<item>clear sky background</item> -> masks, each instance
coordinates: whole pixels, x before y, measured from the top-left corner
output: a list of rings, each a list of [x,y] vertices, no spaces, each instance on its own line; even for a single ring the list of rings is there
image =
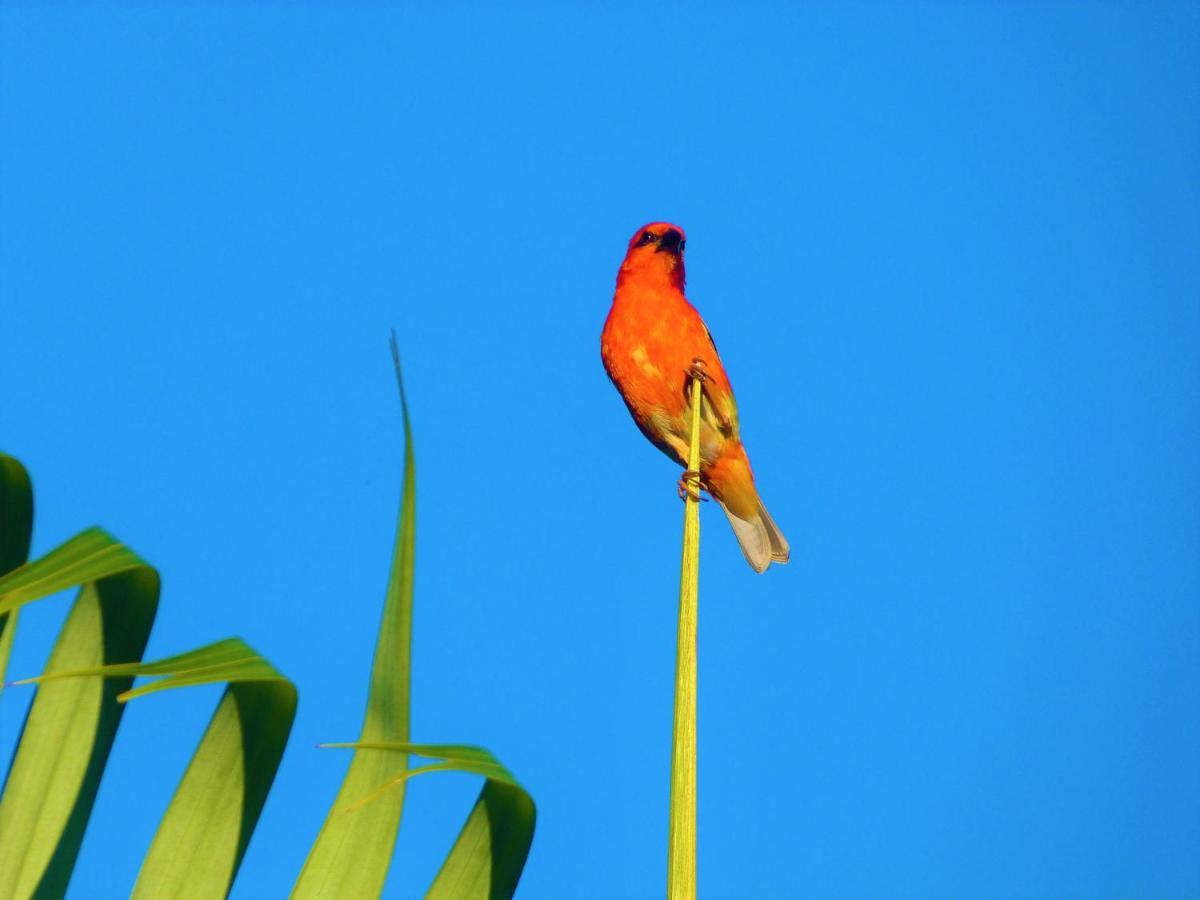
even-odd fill
[[[391,550],[402,447],[386,330],[398,330],[416,430],[419,512],[413,739],[489,746],[534,793],[540,822],[520,895],[614,897],[662,895],[681,507],[674,466],[642,439],[601,369],[598,340],[626,240],[644,221],[669,219],[688,229],[689,295],[707,318],[732,377],[761,491],[794,548],[791,565],[755,576],[714,505],[702,509],[700,881],[704,897],[1194,897],[1200,894],[1200,13],[1196,4],[592,4],[449,8],[435,4],[3,4],[0,17],[0,444],[32,469],[36,492],[35,553],[99,522],[161,569],[165,587],[150,656],[240,634],[298,683],[301,700],[293,738],[234,894],[279,897],[291,884],[339,784],[348,757],[313,745],[357,735]],[[128,709],[71,889],[75,898],[122,898],[219,693],[214,689],[149,697]],[[478,790],[475,779],[452,776],[412,784],[388,896],[415,897],[429,882]],[[64,597],[23,614],[11,677],[38,673],[68,604]],[[29,689],[3,692],[0,754],[13,745]]]

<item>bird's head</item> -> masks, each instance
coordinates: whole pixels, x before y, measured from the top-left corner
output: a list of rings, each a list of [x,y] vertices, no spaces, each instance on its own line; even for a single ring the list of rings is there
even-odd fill
[[[682,291],[684,287],[685,271],[683,258],[686,242],[686,238],[682,228],[669,223],[658,222],[643,226],[630,239],[626,256],[619,274],[620,279],[631,277],[651,282],[660,281],[671,285]]]

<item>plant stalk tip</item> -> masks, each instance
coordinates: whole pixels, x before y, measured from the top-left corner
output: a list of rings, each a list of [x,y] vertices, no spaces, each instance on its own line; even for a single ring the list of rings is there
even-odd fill
[[[669,900],[694,900],[696,892],[697,701],[698,572],[699,568],[699,498],[686,489],[678,619],[668,850],[668,878],[667,893]],[[690,386],[690,435],[688,472],[699,472],[701,459],[699,443],[702,383],[693,377]]]

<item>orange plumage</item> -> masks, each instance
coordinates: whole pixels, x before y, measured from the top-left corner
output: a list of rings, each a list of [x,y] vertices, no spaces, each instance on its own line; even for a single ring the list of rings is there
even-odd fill
[[[736,405],[731,386],[704,321],[685,297],[684,232],[670,223],[652,223],[638,230],[629,242],[627,254],[618,274],[615,296],[601,337],[602,358],[607,373],[620,392],[636,424],[649,440],[673,460],[686,467],[690,438],[688,388],[692,367],[699,361],[705,374],[701,414],[701,483],[726,512],[748,563],[761,573],[773,562],[788,562],[789,546],[759,497],[746,452],[740,440]]]

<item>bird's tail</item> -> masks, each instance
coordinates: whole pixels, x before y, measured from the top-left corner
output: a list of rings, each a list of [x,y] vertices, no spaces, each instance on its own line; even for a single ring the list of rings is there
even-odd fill
[[[769,514],[757,492],[745,453],[739,446],[737,453],[725,454],[705,473],[712,496],[716,499],[727,516],[746,560],[756,572],[763,573],[772,562],[787,563],[790,553],[788,542]]]
[[[718,498],[718,502],[727,516],[747,562],[759,573],[764,572],[772,562],[781,563],[789,562],[790,549],[786,539],[767,511],[761,500],[757,500],[757,511],[755,515],[745,518],[738,515],[724,502]]]

